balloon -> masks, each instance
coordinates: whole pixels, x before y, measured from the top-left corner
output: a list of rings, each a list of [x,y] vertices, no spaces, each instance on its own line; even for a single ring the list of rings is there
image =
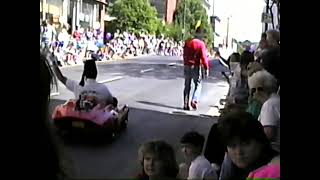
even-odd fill
[[[108,32],[106,35],[106,39],[109,40],[110,40],[112,36],[111,33]]]

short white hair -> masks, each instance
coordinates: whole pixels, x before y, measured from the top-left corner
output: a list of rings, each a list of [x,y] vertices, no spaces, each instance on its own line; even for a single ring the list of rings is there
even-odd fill
[[[265,89],[269,92],[272,93],[277,91],[277,81],[275,77],[271,74],[265,70],[260,70],[262,71],[258,71],[251,75],[248,79],[248,84],[250,89],[255,87],[261,87]]]

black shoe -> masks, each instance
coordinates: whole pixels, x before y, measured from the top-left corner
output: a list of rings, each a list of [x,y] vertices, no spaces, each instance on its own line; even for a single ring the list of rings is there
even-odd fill
[[[188,110],[189,112],[190,108],[189,106],[185,106],[184,105],[183,110]]]

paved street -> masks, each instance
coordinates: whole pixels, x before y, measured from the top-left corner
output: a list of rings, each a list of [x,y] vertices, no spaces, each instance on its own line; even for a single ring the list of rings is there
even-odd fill
[[[74,177],[79,178],[95,179],[110,178],[130,178],[137,174],[140,169],[140,166],[137,161],[137,152],[139,145],[150,139],[163,139],[172,144],[176,150],[178,163],[182,161],[182,157],[179,150],[179,139],[186,131],[195,130],[207,135],[212,124],[216,122],[216,117],[210,117],[207,115],[215,115],[216,108],[214,106],[218,103],[219,99],[224,98],[227,93],[228,87],[227,83],[220,77],[219,73],[211,73],[211,77],[205,81],[202,90],[202,95],[198,111],[183,111],[181,108],[183,104],[183,85],[184,85],[182,61],[180,57],[172,57],[146,56],[128,60],[108,62],[98,62],[98,81],[106,83],[113,95],[117,97],[120,104],[128,104],[130,109],[128,129],[110,144],[103,144],[100,146],[76,145],[64,145],[65,156],[72,160],[74,171]],[[65,102],[68,98],[73,98],[73,94],[67,90],[60,83],[59,90],[60,95],[52,96],[50,108],[52,110],[58,104]],[[63,74],[67,77],[76,80],[80,80],[82,72],[83,66],[76,66],[72,67],[62,68]]]

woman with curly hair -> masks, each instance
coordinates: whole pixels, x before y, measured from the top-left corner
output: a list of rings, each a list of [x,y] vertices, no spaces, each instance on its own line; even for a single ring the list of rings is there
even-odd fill
[[[164,179],[176,179],[177,176],[179,171],[178,165],[176,161],[176,158],[174,150],[171,145],[161,140],[153,140],[155,141],[150,141],[140,146],[138,153],[139,159],[139,161],[142,167],[142,172],[135,178],[141,180]]]

